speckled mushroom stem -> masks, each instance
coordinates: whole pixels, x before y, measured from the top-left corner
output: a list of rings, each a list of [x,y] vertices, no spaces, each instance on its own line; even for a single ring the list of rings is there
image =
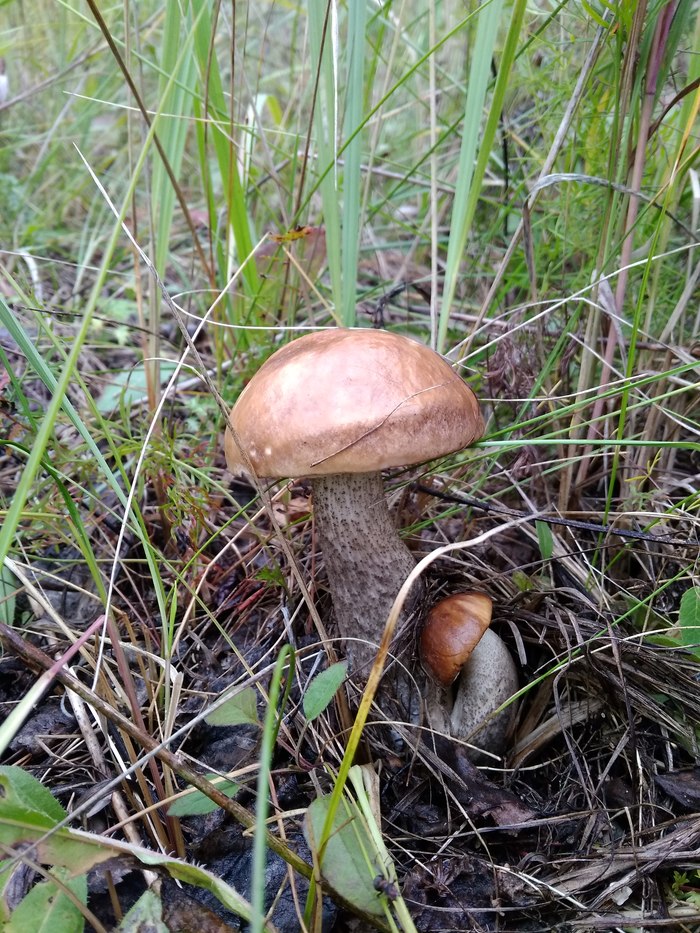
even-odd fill
[[[338,634],[346,640],[345,651],[352,672],[360,682],[364,681],[374,660],[388,614],[399,590],[416,563],[411,553],[398,535],[387,506],[380,472],[354,474],[336,474],[313,478],[314,515],[327,570]],[[418,581],[413,588],[405,612],[409,612],[420,595],[421,589]]]

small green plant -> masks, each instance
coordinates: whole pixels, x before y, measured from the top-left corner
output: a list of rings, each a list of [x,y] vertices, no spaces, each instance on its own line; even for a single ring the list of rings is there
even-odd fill
[[[47,910],[51,913],[51,929],[59,933],[72,933],[83,929],[85,919],[94,919],[87,907],[87,873],[109,859],[135,858],[145,867],[162,870],[173,878],[208,890],[228,909],[250,921],[252,908],[233,888],[203,868],[126,843],[66,827],[68,814],[48,790],[34,777],[19,767],[0,766],[0,844],[7,857],[0,864],[0,920],[9,932],[43,928]],[[34,868],[41,880],[16,904],[10,894],[10,883],[15,872],[22,865]],[[94,928],[103,929],[98,920]]]
[[[673,874],[673,881],[671,887],[673,894],[681,900],[691,905],[700,912],[700,872],[681,872],[675,871]]]
[[[678,632],[680,643],[691,651],[700,659],[700,587],[692,587],[684,592],[680,601],[678,623]]]

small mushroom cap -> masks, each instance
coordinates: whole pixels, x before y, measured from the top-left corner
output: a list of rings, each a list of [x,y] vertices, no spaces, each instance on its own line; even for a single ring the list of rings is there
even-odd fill
[[[472,592],[453,595],[442,600],[433,607],[428,616],[421,635],[420,648],[423,665],[429,675],[441,686],[447,688],[454,682],[475,648],[490,625],[492,614],[492,601],[487,595]]]
[[[440,355],[421,343],[399,335],[375,329],[333,329],[304,336],[280,348],[261,367],[242,392],[230,414],[230,422],[257,475],[270,478],[370,472],[422,462],[466,447],[482,435],[484,426],[475,395]],[[224,434],[227,465],[234,474],[250,472],[230,429]]]

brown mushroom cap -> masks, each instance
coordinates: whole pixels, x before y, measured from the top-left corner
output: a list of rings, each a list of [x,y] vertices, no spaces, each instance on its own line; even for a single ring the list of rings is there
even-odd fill
[[[445,598],[435,605],[429,614],[421,634],[420,647],[423,666],[438,684],[446,688],[453,683],[488,628],[492,618],[492,601],[488,596],[478,593],[461,593]]]
[[[257,476],[272,478],[376,471],[423,462],[465,447],[481,436],[484,426],[475,395],[442,357],[418,341],[384,331],[365,329],[334,329],[306,335],[280,348],[262,366],[242,392],[229,417]],[[248,468],[229,429],[224,437],[228,468],[235,473],[248,473]]]

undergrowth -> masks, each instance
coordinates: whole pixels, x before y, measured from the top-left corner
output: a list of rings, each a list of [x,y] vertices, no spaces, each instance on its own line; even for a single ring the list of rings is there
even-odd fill
[[[12,0],[0,26],[0,542],[0,785],[0,927],[29,930],[51,910],[55,930],[135,929],[143,916],[172,930],[245,922],[253,929],[342,929],[353,913],[378,929],[585,930],[697,929],[700,816],[698,767],[700,580],[698,549],[700,298],[698,140],[700,15],[689,0],[594,2],[276,3],[25,4]],[[261,491],[226,473],[221,442],[227,409],[274,348],[308,330],[339,325],[386,328],[415,337],[446,356],[480,397],[487,433],[471,450],[389,477],[397,521],[423,569],[430,596],[475,588],[494,599],[496,626],[520,667],[517,724],[503,759],[471,763],[460,746],[404,723],[400,748],[387,746],[382,710],[367,692],[358,712],[348,704],[308,485],[299,477]]]

